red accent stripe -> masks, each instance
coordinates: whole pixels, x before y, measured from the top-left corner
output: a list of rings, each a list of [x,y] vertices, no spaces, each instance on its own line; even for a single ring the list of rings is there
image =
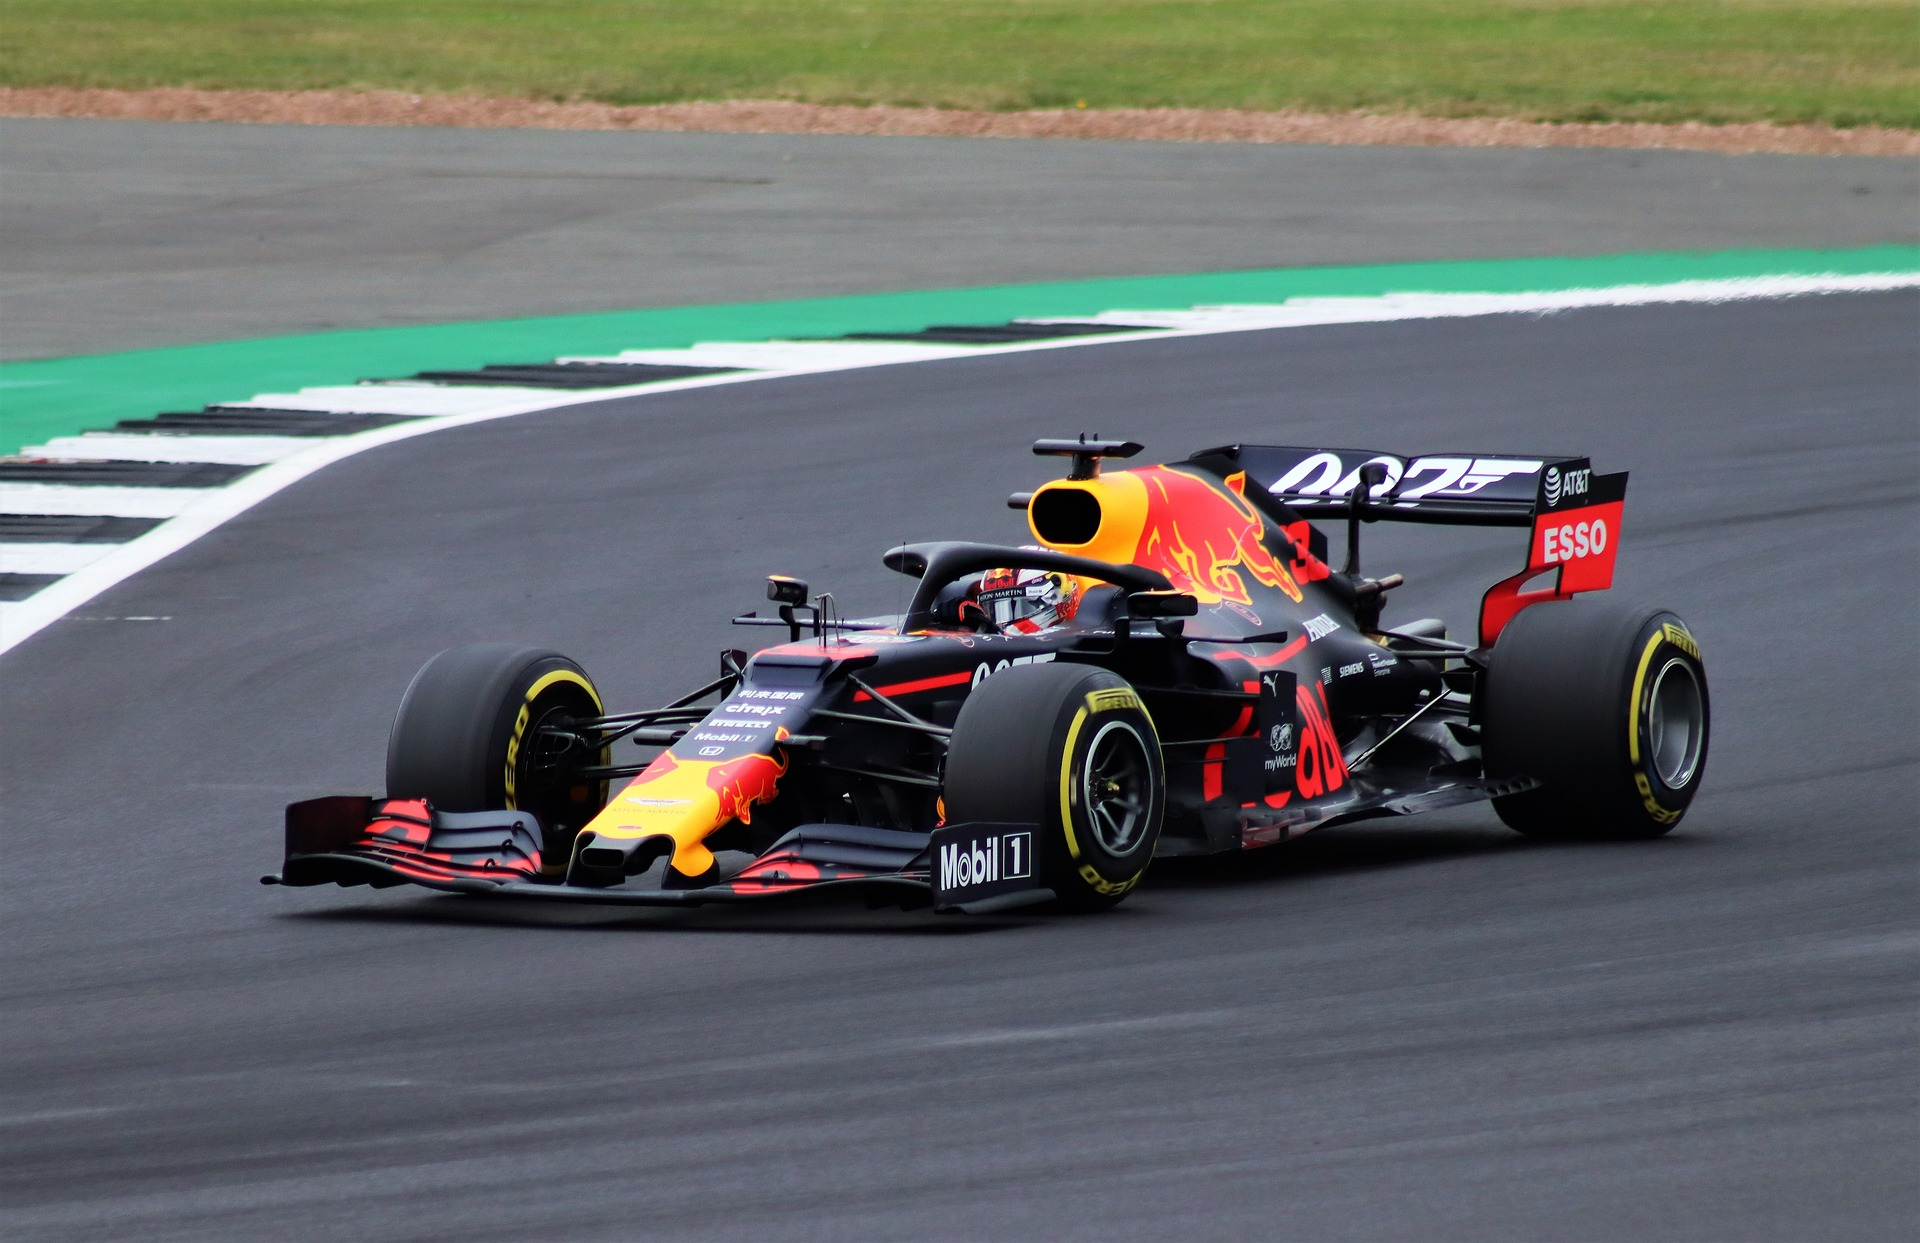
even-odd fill
[[[1304,651],[1309,641],[1307,636],[1303,634],[1286,645],[1279,651],[1269,656],[1255,657],[1246,657],[1248,663],[1256,667],[1273,667],[1286,662]]]
[[[968,683],[972,681],[973,675],[970,671],[876,687],[880,694],[890,697],[910,694]],[[869,701],[872,697],[865,691],[857,691],[853,698],[853,702]]]
[[[1224,789],[1223,774],[1224,743],[1215,743],[1206,748],[1202,774],[1203,780],[1203,801],[1211,802],[1221,797]]]
[[[1280,665],[1300,654],[1306,647],[1309,641],[1307,635],[1302,635],[1287,644],[1278,651],[1269,655],[1257,656],[1247,654],[1243,651],[1228,648],[1221,653],[1243,661],[1257,668],[1268,668]]]
[[[1253,705],[1243,705],[1237,720],[1220,736],[1225,737],[1239,737],[1247,733],[1253,719],[1255,709]],[[1261,684],[1258,680],[1242,682],[1243,693],[1258,695],[1261,690]]]

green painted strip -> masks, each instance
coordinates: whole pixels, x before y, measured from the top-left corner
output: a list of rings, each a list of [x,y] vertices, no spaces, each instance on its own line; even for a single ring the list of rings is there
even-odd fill
[[[557,356],[686,346],[702,341],[838,335],[855,331],[916,331],[935,323],[996,323],[1019,317],[1074,316],[1118,309],[1180,309],[1209,303],[1273,303],[1304,296],[1372,296],[1400,292],[1523,292],[1742,277],[1920,271],[1920,245],[1890,245],[1846,250],[1760,250],[1330,267],[1101,279],[754,303],[742,303],[343,331],[0,364],[0,454],[56,436],[109,427],[116,421],[275,391],[495,363],[546,361]]]

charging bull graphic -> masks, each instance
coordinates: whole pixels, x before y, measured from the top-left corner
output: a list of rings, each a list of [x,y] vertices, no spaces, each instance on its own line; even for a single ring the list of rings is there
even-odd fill
[[[703,843],[712,832],[734,820],[750,824],[753,806],[772,801],[787,769],[787,761],[769,754],[751,753],[720,761],[688,760],[669,752],[661,754],[586,827],[599,838],[615,841],[666,835],[674,840],[673,866],[684,875],[699,876],[713,866],[713,856]]]
[[[785,774],[787,765],[784,761],[766,754],[750,754],[716,764],[706,773],[706,782],[718,798],[717,827],[735,819],[751,824],[753,805],[772,801],[777,793],[779,779]]]
[[[1166,573],[1176,590],[1192,594],[1204,607],[1224,603],[1244,608],[1253,602],[1245,576],[1282,592],[1296,603],[1304,598],[1294,576],[1264,543],[1265,523],[1259,512],[1245,500],[1246,475],[1243,471],[1224,478],[1225,491],[1196,476],[1164,467],[1146,467],[1133,472],[1146,486],[1147,515],[1138,544],[1137,563]]]

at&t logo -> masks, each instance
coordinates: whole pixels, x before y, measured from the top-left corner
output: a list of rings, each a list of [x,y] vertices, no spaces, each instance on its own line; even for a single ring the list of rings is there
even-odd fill
[[[1563,472],[1557,467],[1548,467],[1543,476],[1543,491],[1549,508],[1559,505],[1563,497],[1569,499],[1585,495],[1590,491],[1591,469],[1570,470]]]

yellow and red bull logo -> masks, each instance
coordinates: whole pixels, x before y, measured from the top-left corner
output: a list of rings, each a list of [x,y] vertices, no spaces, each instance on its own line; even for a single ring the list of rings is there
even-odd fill
[[[618,840],[664,835],[674,839],[673,866],[684,875],[701,875],[713,865],[713,854],[703,845],[706,836],[734,820],[750,824],[753,807],[772,801],[788,764],[776,755],[751,753],[720,761],[683,759],[670,752],[660,755],[585,828],[600,837]]]
[[[1193,595],[1204,607],[1226,604],[1244,609],[1254,603],[1254,584],[1278,590],[1296,603],[1304,599],[1295,573],[1267,546],[1267,524],[1258,509],[1246,499],[1247,476],[1240,471],[1219,482],[1166,466],[1150,466],[1083,481],[1058,481],[1041,491],[1071,490],[1088,493],[1096,500],[1100,517],[1097,528],[1080,543],[1063,542],[1035,524],[1035,535],[1050,547],[1100,560],[1135,564],[1164,572],[1176,590]]]
[[[1227,602],[1244,606],[1253,603],[1246,579],[1280,590],[1296,603],[1304,597],[1291,571],[1266,548],[1264,518],[1245,498],[1246,474],[1240,471],[1226,478],[1222,489],[1201,478],[1164,467],[1148,467],[1135,472],[1147,487],[1147,513],[1135,563],[1162,571],[1177,590],[1192,593],[1204,606]]]
[[[753,806],[771,801],[777,794],[779,781],[788,768],[785,761],[766,754],[748,754],[712,765],[705,775],[706,784],[716,793],[719,805],[719,816],[715,828],[735,819],[751,824]]]

